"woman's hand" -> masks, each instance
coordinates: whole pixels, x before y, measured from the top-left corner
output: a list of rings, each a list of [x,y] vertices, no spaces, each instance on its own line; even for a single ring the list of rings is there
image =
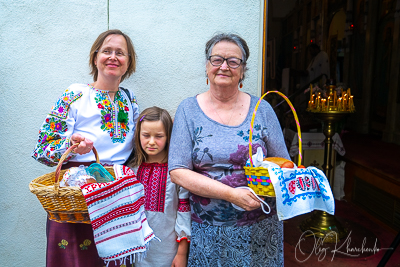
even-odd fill
[[[79,143],[78,147],[76,147],[73,151],[73,152],[81,155],[84,154],[88,153],[92,150],[93,146],[93,142],[89,139],[86,138],[79,134],[73,134],[70,139],[70,141],[71,145],[75,145],[73,144]]]
[[[234,188],[232,192],[233,192],[233,194],[230,202],[246,210],[246,211],[250,211],[261,207],[261,203],[260,202],[249,190],[245,189],[238,188]]]

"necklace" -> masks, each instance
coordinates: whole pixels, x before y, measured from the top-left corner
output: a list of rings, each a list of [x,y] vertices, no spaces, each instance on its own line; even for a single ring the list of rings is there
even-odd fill
[[[237,102],[239,94],[241,93],[239,92],[238,92],[236,100],[234,105],[231,109],[231,113],[230,117],[228,121],[228,123],[225,123],[222,119],[217,111],[217,108],[216,110],[213,100],[212,102],[211,93],[210,91],[209,94],[210,101],[214,110],[214,111],[217,115],[221,122],[225,125],[229,125],[230,122],[232,118],[234,111],[234,110],[236,107]]]

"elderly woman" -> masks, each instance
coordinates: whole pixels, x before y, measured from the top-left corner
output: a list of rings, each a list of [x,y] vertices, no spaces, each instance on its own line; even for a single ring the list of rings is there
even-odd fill
[[[91,151],[94,145],[96,147],[101,164],[123,164],[129,156],[132,150],[135,125],[139,112],[134,94],[130,91],[119,86],[122,81],[128,77],[135,71],[136,63],[136,55],[130,37],[118,30],[109,30],[100,34],[91,48],[89,63],[94,82],[89,84],[72,84],[57,101],[46,118],[39,132],[38,142],[32,154],[37,161],[50,166],[57,165],[64,152],[71,146],[80,143],[67,158],[64,162],[63,168],[82,165],[88,165],[96,159]],[[46,267],[79,266],[104,266],[103,262],[99,257],[93,239],[92,228],[90,224],[74,223],[59,223],[48,219],[47,224],[47,246]]]
[[[205,49],[207,82],[210,86],[209,90],[196,96],[184,100],[178,107],[175,118],[169,154],[169,168],[172,181],[189,190],[192,216],[192,237],[190,245],[189,266],[283,266],[283,223],[279,222],[275,211],[267,215],[262,212],[259,200],[248,190],[235,187],[247,185],[243,168],[248,158],[248,147],[250,120],[258,98],[240,91],[246,70],[246,62],[249,56],[249,48],[242,38],[234,34],[217,34],[206,43]],[[289,158],[279,123],[271,106],[263,100],[258,109],[254,124],[253,153],[261,146],[265,155]],[[236,210],[231,203],[243,208],[245,211]],[[274,200],[269,198],[270,206],[274,209]]]

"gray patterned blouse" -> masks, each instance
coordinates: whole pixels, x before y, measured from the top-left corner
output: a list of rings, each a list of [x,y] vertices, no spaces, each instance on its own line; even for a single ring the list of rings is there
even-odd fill
[[[198,104],[196,97],[187,98],[179,105],[175,117],[169,153],[169,171],[179,168],[189,169],[221,182],[232,187],[245,186],[247,183],[243,168],[249,156],[249,131],[252,114],[259,97],[251,96],[250,108],[245,120],[239,126],[229,126],[218,123],[205,115]],[[273,210],[268,216],[259,209],[250,212],[237,210],[226,200],[205,198],[197,195],[191,194],[190,198],[191,206],[192,220],[201,223],[219,226],[240,225],[248,225],[261,220],[276,213],[274,199],[268,198]],[[281,127],[273,110],[269,103],[262,100],[258,108],[254,123],[252,151],[254,155],[260,145],[263,149],[264,155],[269,156],[282,157],[290,159],[283,137]]]

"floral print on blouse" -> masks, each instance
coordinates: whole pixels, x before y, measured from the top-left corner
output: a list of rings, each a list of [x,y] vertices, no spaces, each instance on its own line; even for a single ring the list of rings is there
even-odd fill
[[[107,91],[97,89],[90,85],[82,84],[73,84],[68,88],[56,102],[52,109],[45,119],[39,131],[37,143],[32,155],[37,161],[49,166],[53,166],[57,165],[62,155],[70,145],[70,138],[74,133],[78,133],[87,138],[92,140],[99,154],[99,158],[109,164],[116,163],[121,164],[128,158],[133,146],[133,134],[135,127],[135,121],[138,117],[139,111],[136,99],[131,93],[130,99],[121,89],[116,93],[113,102]],[[91,162],[95,160],[93,153],[82,155],[72,153],[63,161],[66,162],[70,160]]]
[[[249,156],[249,131],[252,114],[258,100],[256,96],[251,96],[251,104],[246,118],[240,125],[234,126],[223,125],[211,119],[203,112],[198,104],[196,97],[191,97],[183,101],[178,108],[175,116],[169,152],[169,170],[184,168],[191,170],[232,187],[246,186],[247,182],[244,172],[244,167]],[[275,214],[275,198],[269,198],[265,199],[271,208],[272,212],[266,216],[261,209],[250,211],[241,211],[236,209],[227,201],[220,199],[213,199],[191,194],[190,196],[192,221],[217,226],[238,226],[251,225]],[[258,147],[262,147],[264,155],[290,158],[284,140],[280,125],[272,108],[266,101],[261,101],[254,123],[252,143],[252,154],[256,153]]]
[[[123,98],[119,92],[115,95],[115,99],[114,101],[117,105],[117,111],[115,107],[107,97],[109,96],[99,91],[96,95],[95,100],[100,111],[101,115],[101,129],[109,134],[113,142],[123,142],[129,129],[127,118],[127,112],[130,110],[127,100]],[[120,115],[125,113],[126,115]]]

